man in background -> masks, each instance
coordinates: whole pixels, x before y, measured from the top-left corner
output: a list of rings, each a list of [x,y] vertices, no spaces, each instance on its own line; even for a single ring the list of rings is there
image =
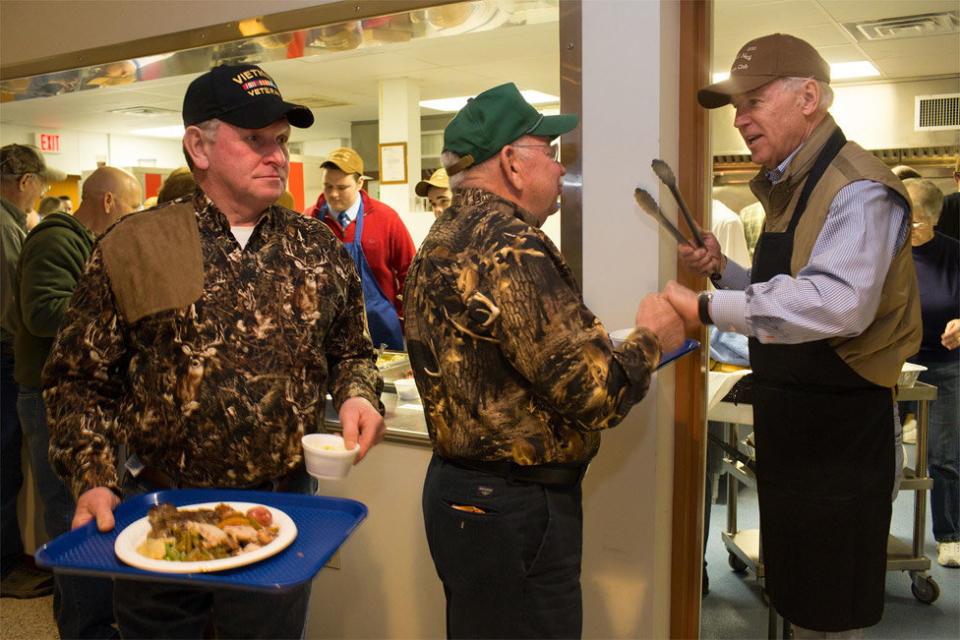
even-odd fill
[[[63,211],[71,215],[74,209],[74,204],[71,197],[67,195],[58,196],[63,203]]]
[[[956,240],[960,238],[960,155],[958,155],[955,161],[952,175],[957,187],[957,191],[946,195],[943,204],[939,219],[935,231],[950,237]]]
[[[17,499],[22,483],[21,453],[22,434],[16,408],[18,389],[14,376],[14,340],[20,325],[15,297],[19,256],[26,233],[27,212],[47,190],[47,180],[63,180],[65,175],[47,167],[43,155],[33,146],[11,144],[0,148],[0,219],[2,223],[2,243],[0,247],[0,430],[2,437],[0,444],[2,479],[0,486],[2,509],[0,513],[2,556],[2,581],[0,587],[3,596],[26,598],[48,595],[53,589],[53,575],[35,568],[32,557],[25,554],[17,513]]]
[[[439,168],[430,175],[429,179],[420,181],[415,187],[415,191],[418,196],[427,198],[436,219],[446,208],[450,206],[452,199],[452,193],[449,186],[449,179],[445,168]]]
[[[17,298],[21,325],[16,337],[15,378],[20,387],[17,408],[30,451],[34,477],[43,508],[47,536],[51,539],[69,531],[76,506],[68,489],[55,474],[49,463],[49,436],[41,386],[41,373],[72,295],[97,237],[120,218],[137,210],[142,200],[141,186],[133,175],[114,167],[100,167],[83,182],[81,203],[73,215],[58,211],[45,216],[24,241],[20,257]],[[62,638],[108,638],[116,633],[113,627],[112,583],[110,579],[57,574],[55,581],[54,613]]]
[[[77,496],[74,528],[95,519],[101,532],[114,528],[113,510],[122,498],[163,489],[188,487],[310,493],[314,486],[304,468],[301,437],[318,429],[328,391],[340,416],[346,448],[358,447],[358,461],[383,437],[382,384],[364,322],[361,286],[348,253],[324,225],[273,204],[286,189],[291,126],[305,128],[315,120],[308,108],[284,101],[272,77],[254,65],[223,65],[195,78],[183,100],[184,147],[198,187],[193,198],[125,217],[98,240],[72,298],[42,376],[51,438],[51,463]],[[303,638],[311,583],[281,591],[261,592],[117,579],[114,586],[115,612],[122,637],[203,637],[209,621],[218,637]],[[126,477],[121,481],[120,444],[129,448]]]
[[[767,593],[778,613],[795,626],[795,637],[826,637],[827,632],[853,636],[880,620],[883,610],[887,536],[900,467],[893,390],[905,360],[920,344],[920,305],[909,242],[910,212],[905,187],[880,160],[845,138],[828,111],[832,101],[829,66],[809,43],[789,35],[775,34],[749,41],[736,56],[729,79],[699,90],[699,103],[709,109],[731,104],[736,110],[734,124],[761,170],[749,185],[767,212],[750,270],[725,257],[713,233],[704,233],[706,247],[679,246],[680,259],[696,274],[712,277],[719,290],[697,294],[671,281],[665,294],[690,325],[707,324],[749,336],[758,496]]]
[[[184,166],[173,170],[167,176],[157,194],[157,205],[161,205],[176,199],[186,196],[192,195],[196,188],[196,184],[192,172],[189,167]]]
[[[636,329],[615,349],[601,322],[585,307],[580,288],[561,253],[539,227],[557,210],[564,170],[552,141],[578,124],[577,115],[544,116],[525,101],[513,83],[492,88],[471,99],[445,129],[443,159],[454,193],[453,203],[434,224],[412,263],[405,294],[409,354],[434,451],[423,487],[423,509],[427,541],[447,599],[447,635],[452,638],[580,638],[581,631],[582,476],[600,444],[600,430],[615,426],[645,394],[663,352],[677,348],[683,341],[683,325],[668,303],[655,293],[644,298],[636,315]]]
[[[364,190],[363,160],[355,150],[350,148],[339,148],[331,151],[322,165],[324,190],[315,204],[304,212],[308,216],[322,220],[346,246],[357,267],[362,284],[368,325],[375,347],[385,343],[390,350],[404,350],[402,296],[406,275],[415,250],[411,235],[396,211],[384,203],[373,198]]]

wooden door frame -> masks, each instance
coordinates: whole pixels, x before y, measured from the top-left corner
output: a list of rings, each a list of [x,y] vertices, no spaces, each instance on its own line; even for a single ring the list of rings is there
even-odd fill
[[[704,523],[707,377],[708,351],[701,348],[699,359],[686,358],[676,361],[675,371],[673,510],[671,565],[670,638],[698,638],[700,633],[700,617]],[[702,227],[707,227],[709,196],[712,180],[708,112],[696,102],[697,89],[709,84],[709,69],[712,34],[712,0],[681,0],[678,61],[679,97],[679,157],[677,171],[679,191],[688,195],[693,216]],[[698,291],[706,287],[706,279],[692,276],[677,261],[677,282]],[[706,345],[706,330],[702,328],[695,337]]]

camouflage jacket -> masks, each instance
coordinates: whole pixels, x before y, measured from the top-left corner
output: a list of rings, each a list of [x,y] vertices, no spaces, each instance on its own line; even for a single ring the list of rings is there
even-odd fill
[[[79,281],[43,374],[53,464],[77,495],[97,485],[117,489],[117,446],[125,442],[143,463],[191,485],[217,487],[248,486],[283,476],[302,461],[300,436],[315,430],[324,413],[324,391],[329,390],[336,408],[349,396],[362,396],[382,410],[379,398],[382,386],[365,321],[361,284],[350,256],[325,225],[275,205],[264,212],[245,248],[239,247],[226,218],[200,190],[192,198],[125,217],[100,238]],[[198,289],[179,305],[171,290],[195,280]]]
[[[437,219],[411,265],[405,290],[406,339],[416,381],[422,397],[428,429],[436,451],[443,457],[468,460],[512,460],[519,464],[586,462],[593,457],[599,445],[599,430],[616,425],[645,394],[661,351],[656,335],[643,329],[635,330],[621,348],[613,349],[605,328],[584,304],[579,286],[556,246],[540,231],[532,214],[480,188],[455,191],[453,205]]]

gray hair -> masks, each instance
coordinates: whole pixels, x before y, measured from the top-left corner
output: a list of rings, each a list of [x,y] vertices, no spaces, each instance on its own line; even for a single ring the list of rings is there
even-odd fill
[[[223,121],[213,118],[192,125],[199,129],[205,138],[210,142],[214,142],[218,130]],[[186,149],[185,144],[182,149],[189,169],[192,171],[194,168],[193,161]]]
[[[497,154],[479,163],[471,166],[450,176],[449,177],[449,186],[452,191],[458,190],[463,184],[476,178],[487,171],[492,164],[497,161]],[[448,150],[443,150],[441,156],[441,162],[446,170],[460,161],[461,156],[455,152]]]
[[[196,124],[195,126],[201,130],[206,138],[210,141],[214,141],[218,130],[223,121],[216,118],[213,118]]]
[[[817,107],[818,111],[825,112],[831,107],[834,99],[834,93],[829,84],[823,81],[817,80],[816,81],[820,89],[820,101]],[[780,78],[781,86],[788,91],[798,92],[804,83],[814,78],[792,77]]]
[[[939,220],[943,205],[944,196],[940,189],[930,180],[919,178],[913,178],[902,181],[908,190],[916,217],[921,217],[930,221],[934,226]]]

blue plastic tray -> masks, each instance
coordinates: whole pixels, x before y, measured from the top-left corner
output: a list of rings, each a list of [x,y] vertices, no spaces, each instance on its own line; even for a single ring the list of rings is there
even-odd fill
[[[197,489],[161,490],[132,498],[120,504],[114,512],[116,526],[111,532],[99,533],[94,522],[64,534],[44,545],[34,553],[38,565],[66,573],[104,576],[261,590],[282,590],[291,588],[312,579],[368,513],[367,506],[354,500],[298,494],[249,491]],[[114,551],[114,544],[119,533],[128,525],[144,517],[151,506],[165,502],[178,506],[219,501],[228,502],[252,502],[280,509],[293,519],[298,530],[296,539],[281,552],[254,564],[212,573],[171,574],[148,571],[132,567],[119,560]]]
[[[662,354],[660,362],[657,369],[659,369],[679,358],[697,349],[700,345],[699,341],[691,339],[686,339],[683,345],[677,349]]]

